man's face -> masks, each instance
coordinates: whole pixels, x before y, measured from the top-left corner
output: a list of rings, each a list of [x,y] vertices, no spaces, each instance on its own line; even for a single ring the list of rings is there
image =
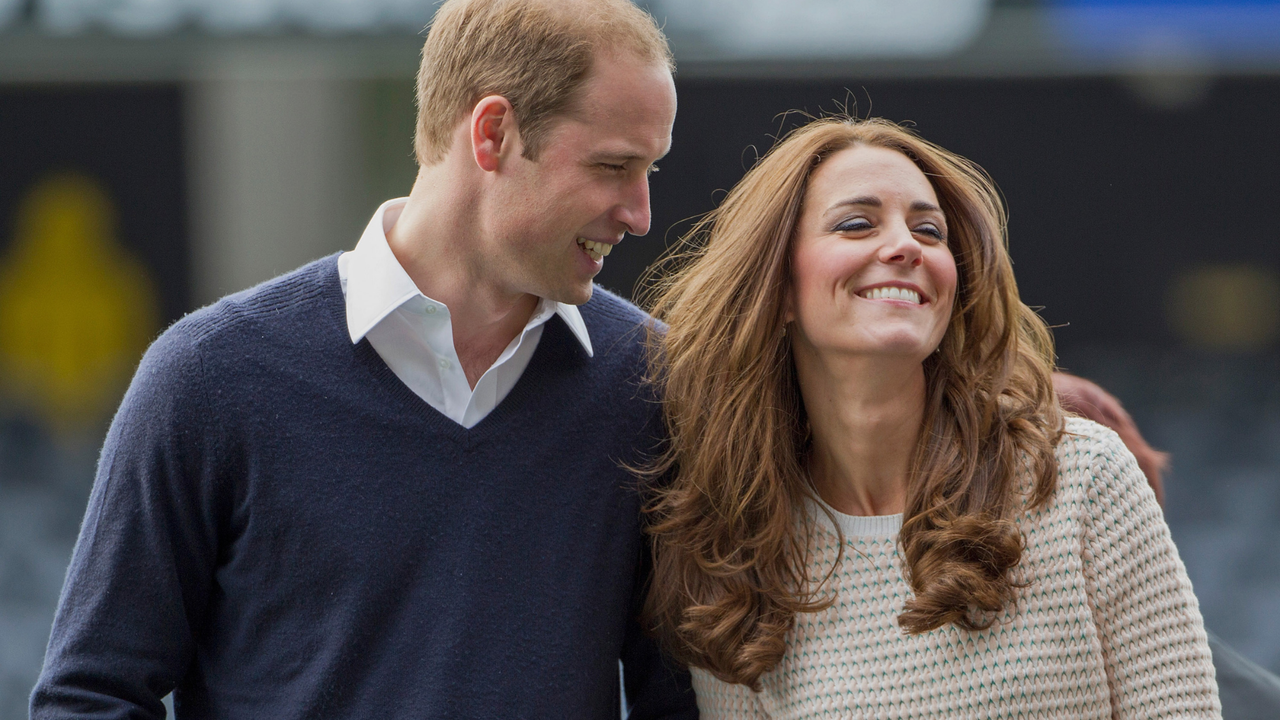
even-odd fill
[[[573,111],[554,120],[536,162],[523,158],[518,151],[510,155],[496,181],[486,223],[486,264],[508,291],[528,293],[571,304],[584,304],[592,295],[592,279],[601,270],[605,255],[628,233],[639,236],[648,233],[650,222],[648,177],[654,162],[669,151],[676,108],[675,88],[668,70],[662,65],[625,56],[598,56]]]

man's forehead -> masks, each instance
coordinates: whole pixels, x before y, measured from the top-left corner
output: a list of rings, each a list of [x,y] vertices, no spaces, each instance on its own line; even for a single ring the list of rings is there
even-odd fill
[[[669,69],[662,64],[627,53],[604,53],[594,58],[590,72],[576,94],[570,110],[584,116],[605,113],[616,107],[625,107],[628,112],[665,112],[669,105],[674,107],[675,95],[674,81]]]
[[[570,121],[565,123],[561,139],[577,144],[582,152],[596,162],[623,163],[632,160],[652,161],[667,155],[671,145],[671,127],[662,125],[651,125],[639,127],[620,127],[606,123]]]
[[[584,152],[601,161],[624,161],[628,159],[655,159],[666,155],[671,145],[672,123],[664,118],[617,117],[607,113],[580,113],[563,117],[554,133],[561,140],[580,144]]]
[[[618,123],[622,122],[669,127],[674,120],[675,106],[675,92],[673,83],[667,93],[658,92],[651,84],[647,92],[627,93],[626,89],[612,89],[591,93],[587,87],[579,92],[573,103],[563,113],[564,118],[583,123]]]

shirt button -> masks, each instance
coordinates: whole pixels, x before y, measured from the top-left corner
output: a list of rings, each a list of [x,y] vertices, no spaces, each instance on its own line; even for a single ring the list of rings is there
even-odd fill
[[[437,311],[437,306],[433,304],[428,304],[425,309],[426,314],[435,314]]]
[[[441,358],[438,360],[440,368],[448,370],[452,365],[449,360],[444,358]]]

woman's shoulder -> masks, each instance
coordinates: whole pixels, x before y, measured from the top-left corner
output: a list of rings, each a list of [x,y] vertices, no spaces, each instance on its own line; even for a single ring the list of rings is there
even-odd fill
[[[1077,489],[1089,495],[1140,492],[1142,488],[1149,489],[1146,477],[1141,472],[1133,455],[1114,431],[1098,423],[1078,416],[1067,415],[1065,426],[1056,448],[1056,456],[1059,468],[1059,492]]]
[[[1056,447],[1056,454],[1060,465],[1069,464],[1073,461],[1083,459],[1091,462],[1095,454],[1100,452],[1108,454],[1125,449],[1124,444],[1112,429],[1093,421],[1079,416],[1067,414],[1064,419],[1064,428]]]

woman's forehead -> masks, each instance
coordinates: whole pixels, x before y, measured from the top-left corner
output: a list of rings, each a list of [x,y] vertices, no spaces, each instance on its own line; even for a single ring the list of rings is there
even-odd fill
[[[810,177],[806,191],[807,200],[827,205],[859,197],[877,197],[883,202],[900,200],[909,204],[924,201],[937,206],[937,196],[933,185],[912,159],[898,150],[865,144],[856,144],[834,152],[816,167]]]

